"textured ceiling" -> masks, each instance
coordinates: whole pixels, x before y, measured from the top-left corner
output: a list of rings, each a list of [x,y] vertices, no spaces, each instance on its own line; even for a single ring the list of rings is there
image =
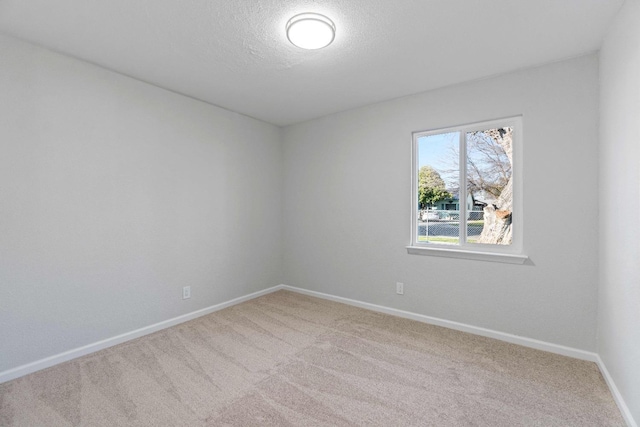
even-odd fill
[[[91,62],[153,84],[278,125],[286,125],[371,103],[588,53],[598,50],[608,25],[624,0],[329,0],[323,1],[245,0],[0,0],[0,32],[20,38]],[[336,40],[329,47],[318,51],[304,51],[293,46],[287,41],[284,29],[288,18],[300,12],[318,12],[329,16],[337,26]]]

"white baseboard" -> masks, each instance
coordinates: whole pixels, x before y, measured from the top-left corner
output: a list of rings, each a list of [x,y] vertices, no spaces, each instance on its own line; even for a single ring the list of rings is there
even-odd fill
[[[538,340],[510,334],[457,322],[419,314],[350,299],[294,287],[284,285],[280,288],[307,295],[343,303],[350,305],[417,321],[470,333],[476,335],[492,338],[540,350],[584,360],[595,362],[597,361],[597,354],[595,353]]]
[[[20,377],[55,365],[70,360],[146,335],[220,310],[273,292],[282,289],[282,285],[278,285],[267,289],[256,292],[186,314],[119,335],[61,353],[1,372],[0,373],[0,384]]]
[[[600,356],[595,353],[524,337],[470,325],[382,306],[282,284],[253,293],[145,327],[68,351],[11,369],[0,373],[0,384],[37,371],[152,333],[229,307],[279,290],[287,290],[306,295],[342,303],[378,312],[487,337],[540,350],[584,360],[595,362],[598,366],[623,416],[629,427],[638,427],[630,411]]]
[[[506,333],[461,323],[423,315],[337,296],[285,285],[280,285],[278,288],[354,306],[417,321],[496,339],[532,348],[596,363],[601,372],[628,427],[638,427],[630,411],[601,358],[597,353],[582,350]]]
[[[8,381],[55,365],[70,360],[149,334],[220,310],[282,289],[375,311],[417,321],[475,334],[554,353],[589,361],[598,362],[598,355],[594,353],[514,335],[460,323],[396,309],[355,300],[286,285],[278,285],[273,287],[170,319],[90,344],[4,371],[0,373],[0,383]]]
[[[628,426],[629,427],[638,427],[638,425],[634,419],[632,414],[622,396],[614,381],[600,356],[598,354],[596,362],[612,394],[614,399],[624,418]]]

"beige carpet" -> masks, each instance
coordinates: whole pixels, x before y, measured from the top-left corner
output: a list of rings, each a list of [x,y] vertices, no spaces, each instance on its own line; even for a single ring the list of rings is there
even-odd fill
[[[619,412],[595,364],[438,327],[381,314],[282,290],[180,325],[0,385],[0,426],[228,426],[354,426],[625,426]]]

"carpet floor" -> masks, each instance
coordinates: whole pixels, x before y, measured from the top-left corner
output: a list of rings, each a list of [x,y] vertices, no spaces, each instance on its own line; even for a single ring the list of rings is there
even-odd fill
[[[586,426],[625,426],[624,422],[595,363],[575,359],[285,291],[279,291],[0,385],[0,426]]]

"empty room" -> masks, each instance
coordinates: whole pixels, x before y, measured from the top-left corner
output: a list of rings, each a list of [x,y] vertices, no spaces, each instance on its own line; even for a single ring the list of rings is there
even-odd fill
[[[639,426],[640,411],[640,0],[298,0],[140,0],[0,0],[0,426]]]

